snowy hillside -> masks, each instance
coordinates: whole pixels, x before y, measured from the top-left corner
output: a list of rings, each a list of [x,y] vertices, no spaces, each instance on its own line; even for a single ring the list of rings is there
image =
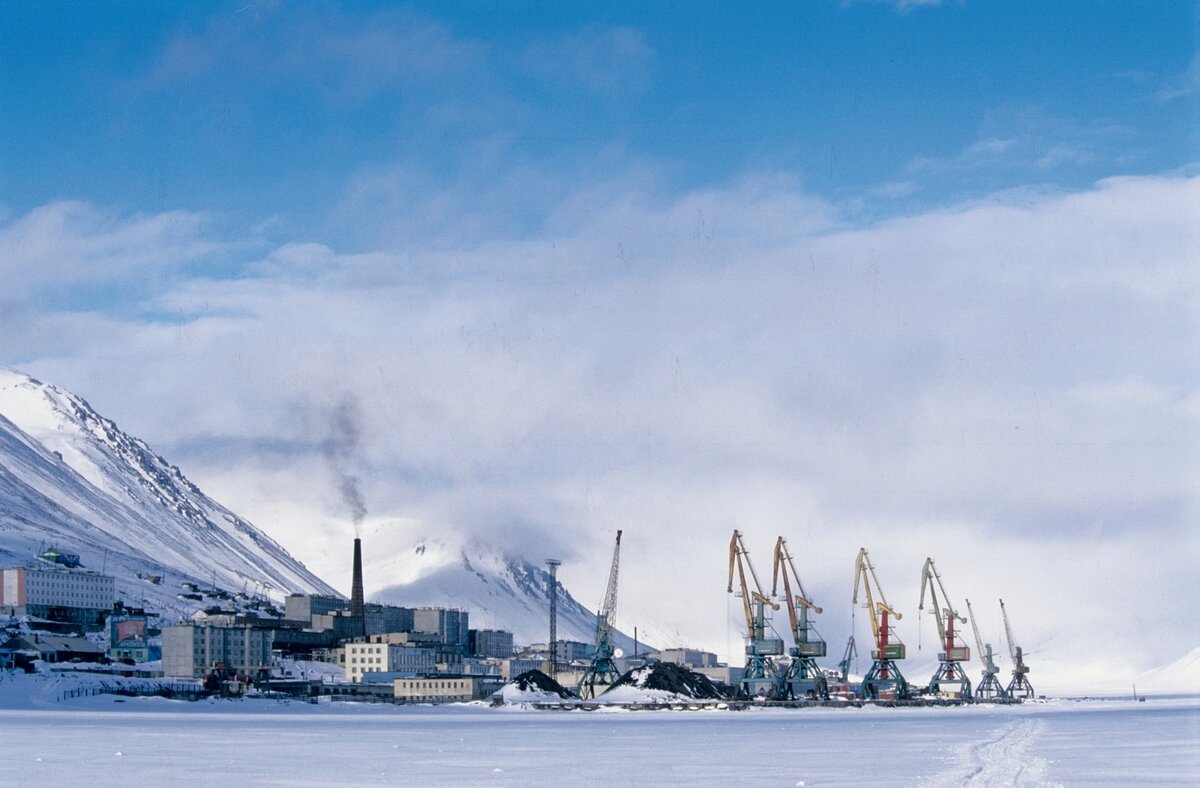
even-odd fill
[[[100,416],[82,398],[14,371],[0,367],[0,562],[7,566],[26,562],[43,546],[80,554],[87,569],[104,570],[116,578],[118,592],[130,603],[142,601],[173,610],[179,580],[187,579],[233,591],[265,589],[277,598],[293,590],[332,593],[332,589],[258,529],[208,497],[143,442],[122,432],[113,422]],[[161,584],[146,583],[139,575],[162,575]]]
[[[379,571],[381,577],[417,576],[410,582],[385,586],[369,595],[373,601],[420,606],[456,607],[470,610],[470,625],[475,628],[500,628],[511,631],[517,644],[545,643],[548,637],[550,574],[542,567],[520,559],[507,559],[483,546],[451,546],[443,540],[429,540],[410,547],[402,553],[368,567],[368,571]],[[595,612],[575,600],[559,581],[558,594],[558,639],[590,643],[595,637]],[[618,631],[616,644],[630,654],[634,651],[634,639]],[[647,649],[643,639],[641,650]]]
[[[364,539],[365,579],[369,600],[409,606],[432,605],[469,609],[472,628],[495,628],[512,630],[517,645],[548,641],[548,601],[549,575],[544,567],[522,559],[507,558],[489,546],[454,542],[449,535],[395,545],[404,536],[379,534],[385,543],[372,542],[370,536]],[[560,580],[557,631],[559,639],[592,642],[595,634],[595,612],[572,597]],[[643,651],[648,641],[657,646],[664,642],[656,639],[660,631],[638,629]],[[618,632],[616,640],[619,647],[632,654],[634,644],[631,636]],[[622,624],[618,605],[618,626]]]

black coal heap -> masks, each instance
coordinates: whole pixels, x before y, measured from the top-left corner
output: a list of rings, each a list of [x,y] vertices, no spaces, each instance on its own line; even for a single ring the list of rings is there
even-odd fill
[[[539,670],[532,669],[515,677],[511,682],[519,690],[523,692],[536,691],[555,694],[563,698],[568,698],[573,695],[552,678]]]
[[[725,699],[724,693],[706,676],[673,663],[660,662],[627,672],[610,687],[632,686],[637,688],[668,691],[686,697],[696,699]]]

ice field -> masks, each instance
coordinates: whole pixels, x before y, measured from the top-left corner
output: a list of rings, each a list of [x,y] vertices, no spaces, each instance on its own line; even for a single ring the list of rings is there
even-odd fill
[[[3,784],[116,785],[146,784],[223,785],[429,785],[679,784],[846,785],[994,785],[1195,784],[1200,781],[1200,698],[1129,701],[1051,701],[1014,707],[814,709],[801,710],[548,712],[468,706],[409,708],[240,702],[199,703],[103,696],[72,701],[75,708],[0,709]]]

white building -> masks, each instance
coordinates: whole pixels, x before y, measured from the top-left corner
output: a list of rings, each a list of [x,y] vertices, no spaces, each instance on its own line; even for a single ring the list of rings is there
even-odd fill
[[[114,579],[110,576],[84,571],[75,571],[53,568],[19,568],[0,569],[0,606],[15,607],[19,613],[59,621],[67,621],[84,625],[100,625],[105,614],[112,609],[115,599]]]
[[[344,644],[346,680],[353,683],[372,680],[368,673],[403,674],[413,676],[432,674],[436,672],[436,650],[399,641],[403,638],[391,638],[387,635],[375,635],[362,642],[348,642]]]

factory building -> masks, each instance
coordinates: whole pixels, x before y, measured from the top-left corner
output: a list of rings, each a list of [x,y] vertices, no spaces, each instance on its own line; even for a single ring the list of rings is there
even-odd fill
[[[410,642],[407,633],[394,633],[389,635],[375,635],[356,642],[349,642],[344,645],[344,664],[346,680],[353,683],[370,682],[374,677],[369,674],[398,674],[413,676],[435,673],[437,654],[435,649]]]
[[[513,633],[508,631],[483,629],[479,630],[471,629],[469,633],[469,653],[479,657],[504,659],[511,657],[514,653],[514,646]]]
[[[52,568],[29,568],[20,567],[0,570],[0,606],[12,607],[17,615],[27,615],[52,621],[76,624],[87,629],[100,629],[115,600],[114,582],[113,577],[86,571],[74,571]]]
[[[302,622],[307,626],[311,626],[313,617],[321,615],[327,615],[336,611],[348,611],[349,604],[347,600],[335,596],[302,594],[291,594],[285,598],[285,616],[288,620]]]
[[[166,676],[196,678],[214,674],[221,676],[246,675],[254,678],[265,677],[273,666],[272,652],[273,630],[244,626],[221,627],[214,626],[178,625],[162,628],[163,671]]]
[[[426,632],[436,634],[440,642],[461,654],[467,653],[469,646],[469,613],[463,610],[435,607],[425,607],[414,610],[413,631]]]
[[[562,665],[572,662],[581,660],[585,660],[590,657],[593,645],[589,643],[567,640],[557,640],[555,643],[555,649],[557,661]]]
[[[667,662],[692,668],[715,667],[719,664],[717,654],[698,649],[688,648],[673,648],[663,650],[653,655],[661,662]]]
[[[372,604],[365,604],[363,612],[366,632],[367,635],[417,631],[414,619],[414,609],[390,605]]]

